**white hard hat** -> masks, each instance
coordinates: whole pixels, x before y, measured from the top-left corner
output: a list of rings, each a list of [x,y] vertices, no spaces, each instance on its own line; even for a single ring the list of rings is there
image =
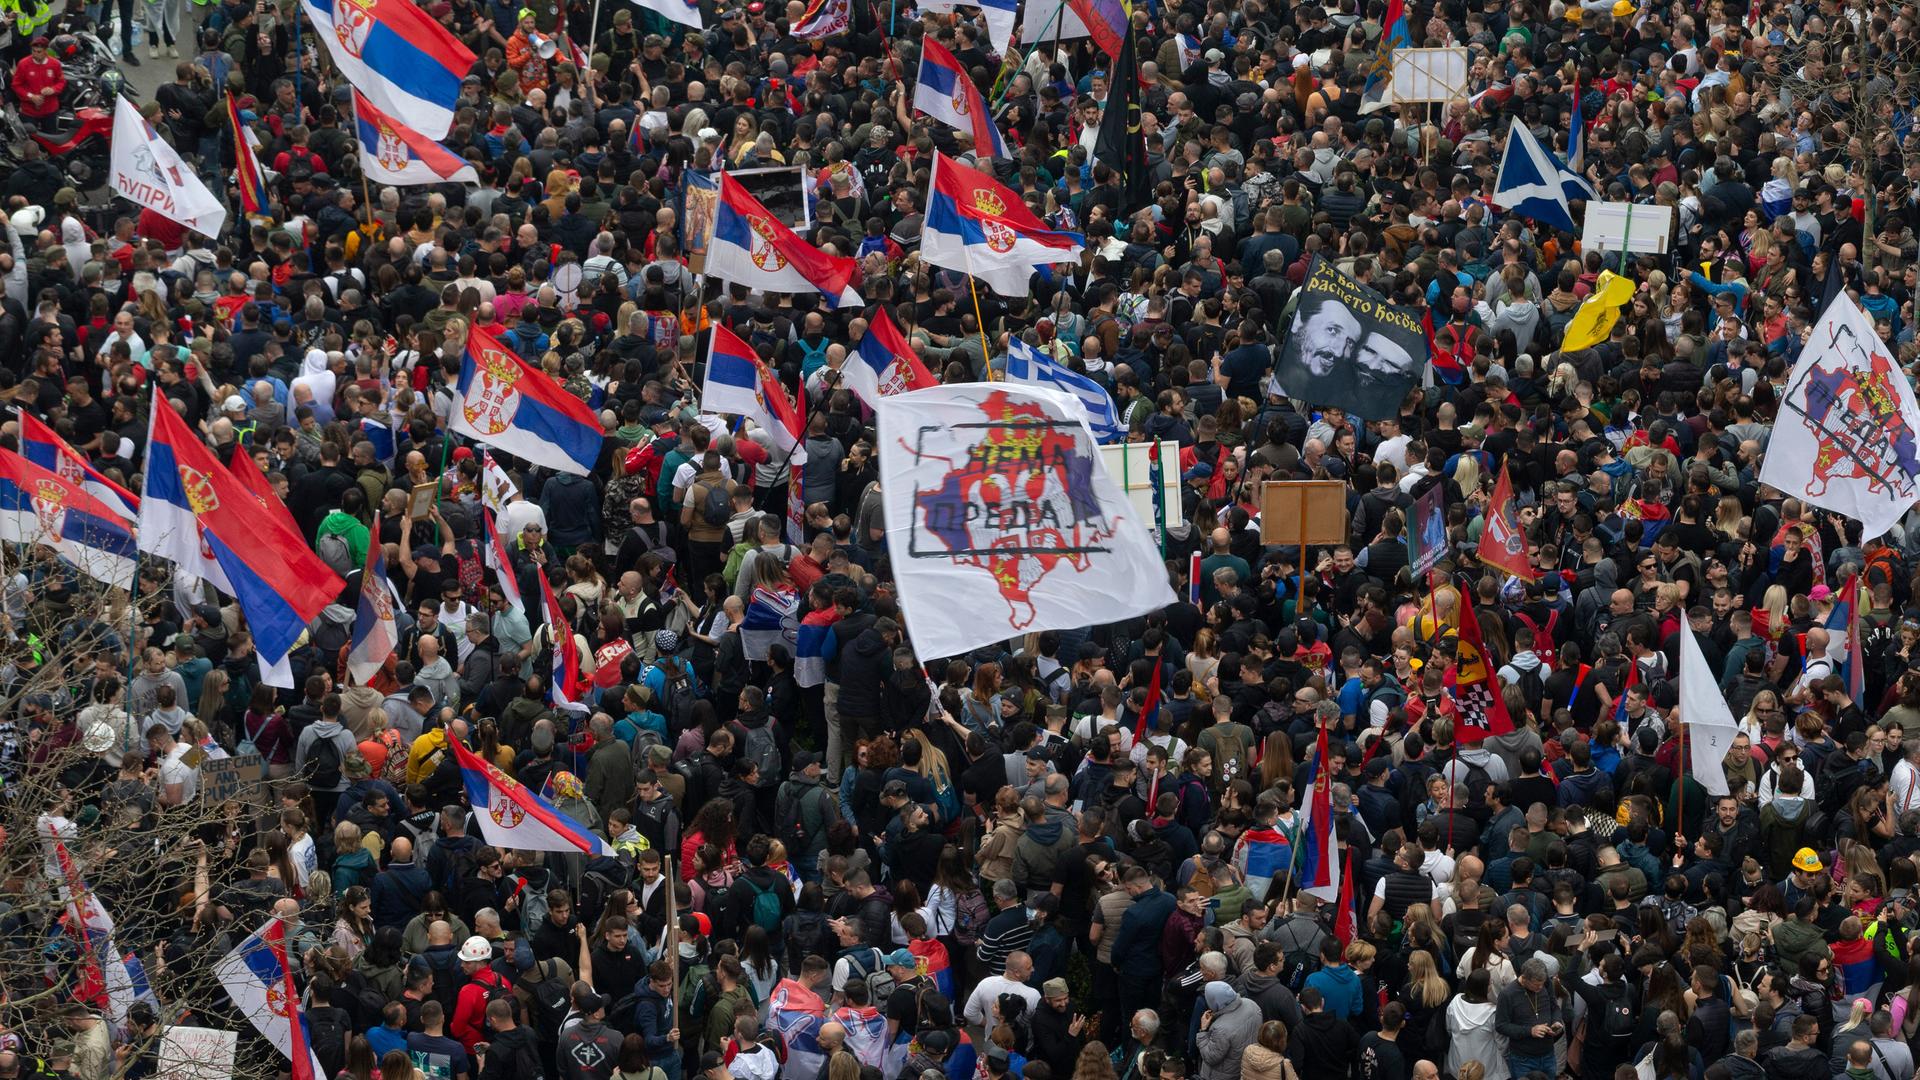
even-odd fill
[[[483,963],[490,962],[492,958],[492,946],[486,938],[476,935],[470,937],[464,942],[457,955],[459,960],[463,962],[478,962]]]

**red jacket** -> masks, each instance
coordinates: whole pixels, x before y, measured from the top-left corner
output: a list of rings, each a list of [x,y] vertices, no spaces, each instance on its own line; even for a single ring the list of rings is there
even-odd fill
[[[65,90],[66,82],[62,66],[58,60],[49,55],[43,60],[37,61],[31,54],[19,61],[14,72],[13,85],[22,115],[37,117],[50,116],[59,110],[58,96]],[[31,92],[46,95],[37,106],[28,97]]]
[[[481,970],[458,992],[455,1011],[449,1032],[452,1037],[458,1039],[470,1054],[476,1044],[488,1039],[484,1021],[489,986],[508,987],[506,979],[489,967]]]

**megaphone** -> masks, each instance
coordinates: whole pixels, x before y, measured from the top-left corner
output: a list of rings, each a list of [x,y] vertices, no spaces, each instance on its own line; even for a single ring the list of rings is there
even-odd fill
[[[551,38],[531,32],[529,36],[538,56],[543,59],[551,59],[558,53],[558,44]]]

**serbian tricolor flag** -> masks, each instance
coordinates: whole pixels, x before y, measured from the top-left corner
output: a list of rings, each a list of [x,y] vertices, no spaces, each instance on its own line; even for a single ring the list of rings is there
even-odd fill
[[[706,273],[762,292],[820,293],[832,307],[861,305],[864,301],[851,285],[858,272],[857,259],[829,255],[805,240],[779,220],[731,174],[720,174],[713,235],[707,254]]]
[[[552,671],[548,695],[550,704],[560,708],[585,708],[580,699],[589,689],[589,681],[581,674],[578,645],[570,622],[566,619],[542,567],[535,570],[541,588],[546,627],[552,651]]]
[[[614,855],[610,844],[496,767],[480,758],[459,741],[449,741],[462,774],[464,787],[486,842],[496,848],[601,855]]]
[[[289,957],[285,924],[279,918],[270,918],[262,928],[245,939],[215,965],[214,973],[237,1007],[264,1038],[289,1059],[292,1080],[326,1080],[325,1071],[309,1046],[305,1023]]]
[[[930,36],[923,40],[923,52],[913,99],[915,109],[948,124],[969,137],[976,153],[983,156],[1003,158],[1012,156],[993,119],[987,100],[959,60],[947,49]]]
[[[75,450],[50,427],[23,409],[18,407],[20,453],[30,461],[81,487],[118,515],[130,521],[138,517],[139,498],[95,469],[84,455]]]
[[[1467,366],[1463,361],[1471,358],[1470,349],[1463,354],[1442,347],[1437,338],[1437,332],[1433,320],[1432,308],[1428,307],[1422,311],[1423,330],[1428,343],[1431,359],[1430,370],[1435,378],[1449,385],[1459,385],[1467,380]]]
[[[1513,96],[1514,90],[1511,86],[1505,83],[1496,83],[1473,95],[1469,99],[1470,108],[1477,109],[1485,102],[1495,107],[1502,106]]]
[[[21,543],[39,544],[59,554],[66,561],[97,581],[124,589],[132,589],[138,555],[131,525],[78,485],[10,451],[0,450],[0,539]]]
[[[394,611],[396,600],[388,577],[380,531],[381,515],[376,513],[373,520],[371,539],[361,581],[355,621],[346,667],[356,683],[366,685],[377,675],[397,647],[398,633]]]
[[[563,389],[551,376],[520,359],[490,330],[475,325],[468,332],[452,415],[452,431],[537,465],[585,476],[590,474],[599,455],[603,434],[598,416],[581,399]]]
[[[514,611],[525,613],[525,607],[508,549],[504,539],[498,530],[494,512],[483,507],[482,511],[486,532],[486,541],[482,551],[486,565],[496,573],[498,586]]]
[[[235,147],[236,181],[243,214],[262,214],[267,212],[267,194],[266,177],[255,152],[252,133],[243,123],[235,96],[229,92],[226,98],[226,110]]]
[[[766,430],[778,448],[796,458],[792,465],[805,462],[800,445],[805,436],[799,410],[772,370],[759,357],[755,350],[724,325],[713,326],[701,400],[703,413],[743,416]]]
[[[1859,592],[1860,574],[1855,573],[1839,591],[1838,598],[1825,623],[1830,635],[1830,645],[1837,642],[1841,645],[1844,657],[1842,667],[1850,699],[1859,704],[1864,696],[1864,664],[1860,641],[1859,619],[1860,613]]]
[[[1053,230],[1043,223],[1014,191],[984,173],[935,150],[920,250],[924,261],[977,279],[1005,297],[1028,297],[1028,285],[1037,268],[1078,261],[1086,240],[1082,234]]]
[[[473,165],[452,148],[413,129],[374,105],[366,96],[354,90],[354,107],[362,170],[369,180],[394,186],[427,185],[451,182],[477,182],[477,173]]]
[[[1162,694],[1162,674],[1163,664],[1157,656],[1143,702],[1140,707],[1133,734],[1133,742],[1137,744],[1143,740],[1145,732],[1158,730],[1158,724]]]
[[[292,532],[274,515],[262,513],[257,496],[231,473],[171,408],[151,408],[147,466],[137,534],[139,551],[165,556],[182,569],[209,582],[238,601],[263,663],[279,664],[321,610],[337,596],[344,584],[298,533]]]
[[[1199,607],[1201,603],[1202,591],[1202,584],[1200,579],[1202,559],[1199,552],[1192,552],[1189,559],[1189,573],[1188,602],[1195,607]]]
[[[1619,694],[1615,700],[1612,719],[1625,731],[1629,725],[1627,706],[1628,690],[1639,684],[1640,680],[1638,663],[1629,656],[1627,667],[1627,672]]]
[[[1337,900],[1340,890],[1339,853],[1337,847],[1330,794],[1331,778],[1328,774],[1329,740],[1327,727],[1319,726],[1316,756],[1310,766],[1308,790],[1301,809],[1303,816],[1300,835],[1297,889],[1326,901]]]
[[[75,996],[106,1011],[116,1025],[125,1025],[131,1005],[141,996],[132,971],[112,939],[116,927],[105,907],[87,885],[64,842],[56,838],[50,843],[61,874],[55,883],[66,906],[60,921],[79,947],[81,960],[76,977]]]
[[[1484,564],[1526,581],[1535,581],[1537,576],[1528,558],[1526,538],[1516,518],[1512,486],[1508,470],[1503,462],[1487,509],[1487,520],[1478,549],[1479,559]]]
[[[846,385],[870,407],[877,409],[881,398],[936,385],[937,381],[921,361],[884,306],[878,306],[871,318],[865,335],[840,372]]]
[[[414,128],[430,139],[444,139],[451,129],[463,79],[473,68],[477,58],[457,37],[419,6],[406,0],[301,0],[301,6],[314,25],[345,81],[364,92],[366,98],[389,116],[406,116]]]
[[[1453,680],[1458,711],[1455,737],[1457,742],[1477,742],[1491,735],[1509,734],[1515,729],[1506,709],[1497,674],[1489,662],[1474,606],[1469,597],[1462,595],[1457,606],[1460,620]]]

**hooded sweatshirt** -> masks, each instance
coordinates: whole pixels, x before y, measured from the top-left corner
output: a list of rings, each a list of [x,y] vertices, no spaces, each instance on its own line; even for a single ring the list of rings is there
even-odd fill
[[[337,378],[328,368],[326,352],[318,349],[308,351],[302,362],[301,374],[293,380],[292,387],[306,386],[312,392],[312,405],[316,421],[323,426],[332,422],[335,417],[334,406]],[[364,552],[360,558],[364,562]]]

